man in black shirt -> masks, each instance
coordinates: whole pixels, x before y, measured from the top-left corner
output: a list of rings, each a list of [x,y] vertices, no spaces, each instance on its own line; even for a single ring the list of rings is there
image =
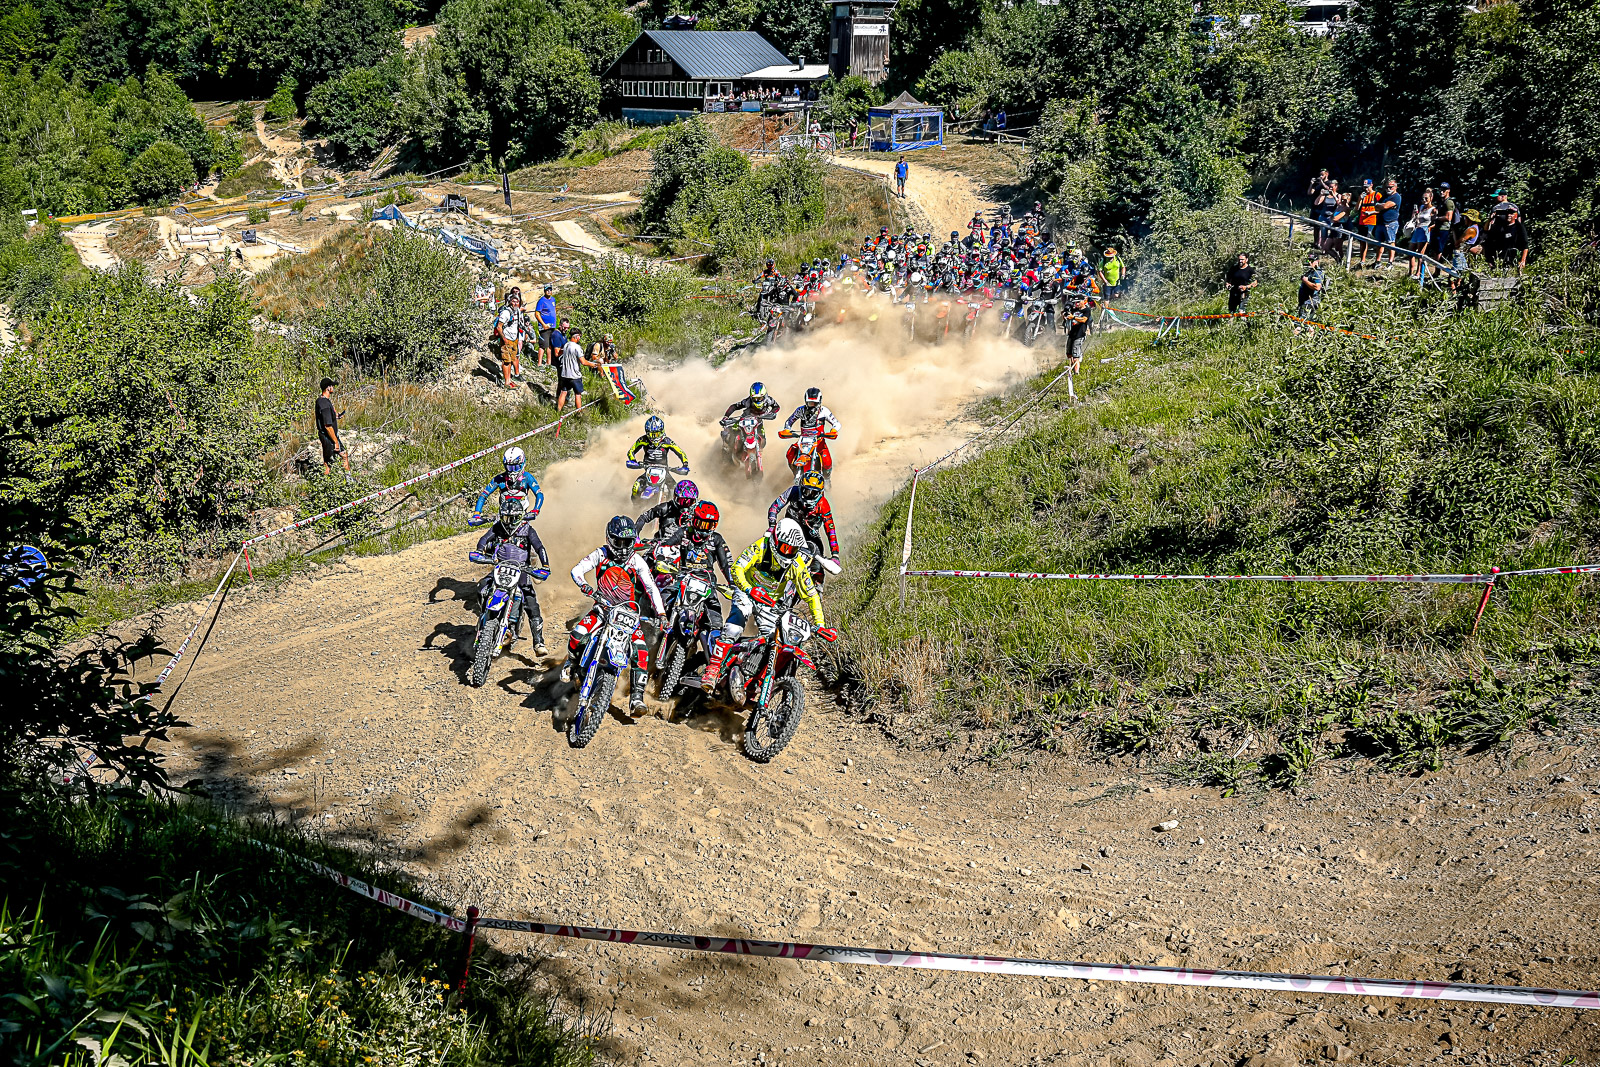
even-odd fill
[[[1229,293],[1229,314],[1239,313],[1247,310],[1250,290],[1258,284],[1255,279],[1255,269],[1249,265],[1247,254],[1239,253],[1236,266],[1229,270],[1226,281]]]
[[[325,473],[331,475],[331,464],[335,456],[339,457],[347,474],[349,470],[348,454],[338,436],[338,414],[335,409],[331,397],[333,389],[337,383],[333,379],[324,377],[320,382],[321,394],[314,404],[318,439],[321,447]]]

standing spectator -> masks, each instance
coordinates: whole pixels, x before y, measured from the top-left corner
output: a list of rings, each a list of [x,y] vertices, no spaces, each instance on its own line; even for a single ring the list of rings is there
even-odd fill
[[[591,346],[589,354],[591,365],[600,366],[619,362],[617,350],[612,333],[607,333]]]
[[[1360,266],[1364,267],[1370,241],[1375,237],[1379,216],[1378,204],[1382,198],[1374,186],[1372,179],[1364,179],[1361,197],[1357,206],[1357,230],[1366,240],[1362,245]]]
[[[1463,214],[1463,223],[1457,238],[1457,248],[1455,254],[1455,265],[1459,271],[1470,272],[1468,257],[1484,254],[1483,235],[1480,213],[1475,209],[1467,209]]]
[[[323,459],[325,475],[331,475],[331,464],[335,456],[339,457],[347,476],[350,470],[348,454],[339,437],[338,428],[339,413],[335,410],[332,399],[333,389],[338,383],[333,379],[324,376],[319,383],[320,395],[315,403],[315,415],[318,437]]]
[[[1520,212],[1514,208],[1506,214],[1504,223],[1497,227],[1497,265],[1503,268],[1514,268],[1520,271],[1525,267],[1529,249],[1528,238],[1525,227],[1520,218]]]
[[[1255,268],[1249,264],[1248,256],[1244,253],[1240,253],[1237,258],[1237,263],[1228,273],[1226,282],[1229,293],[1229,314],[1243,313],[1247,311],[1250,292],[1258,283],[1255,278]]]
[[[1313,207],[1313,216],[1317,206],[1321,204],[1323,198],[1330,189],[1331,181],[1328,168],[1324,167],[1319,172],[1317,176],[1312,179],[1308,187],[1308,194],[1311,198]]]
[[[1492,215],[1496,218],[1502,217],[1507,213],[1520,211],[1515,203],[1510,201],[1508,191],[1503,188],[1497,188],[1493,195],[1495,201],[1491,208]]]
[[[1104,250],[1102,263],[1099,273],[1102,289],[1107,300],[1118,299],[1122,296],[1125,264],[1115,248],[1109,247]]]
[[[1326,286],[1326,276],[1320,265],[1320,258],[1314,254],[1308,260],[1307,268],[1301,279],[1298,297],[1299,297],[1298,316],[1303,319],[1311,320],[1316,313]]]
[[[555,349],[552,343],[554,330],[557,324],[557,317],[553,297],[553,287],[548,284],[544,286],[542,295],[535,305],[535,317],[538,331],[540,355],[540,365],[545,366],[551,363]]]
[[[898,159],[894,171],[898,196],[904,198],[909,167],[903,154]]]
[[[1414,254],[1408,265],[1408,277],[1416,277],[1419,281],[1425,279],[1425,264],[1420,255],[1425,254],[1429,243],[1433,221],[1436,214],[1433,191],[1425,187],[1422,193],[1421,200],[1414,208],[1410,223],[1409,247]]]
[[[1385,183],[1385,191],[1378,205],[1379,214],[1380,240],[1385,244],[1393,246],[1398,235],[1400,210],[1404,204],[1395,179],[1388,179]],[[1388,250],[1388,265],[1393,267],[1395,256],[1395,249],[1391,246]],[[1380,249],[1374,266],[1380,265],[1384,249]]]
[[[1086,295],[1079,295],[1075,299],[1068,315],[1067,346],[1070,369],[1074,374],[1080,371],[1086,339],[1090,326],[1092,308]]]
[[[851,117],[849,124],[849,143],[852,148],[856,146],[859,133],[859,119],[856,117]]]
[[[514,377],[520,382],[522,375],[520,368],[520,351],[528,329],[527,319],[523,311],[520,291],[513,289],[497,317],[495,331],[500,341],[499,356],[504,388],[513,389],[517,387]]]
[[[569,340],[565,342],[560,350],[558,360],[558,386],[556,408],[558,413],[563,410],[568,394],[572,396],[576,410],[581,410],[583,389],[582,370],[584,366],[599,367],[598,362],[592,361],[584,356],[581,344],[581,331],[573,331]]]
[[[1319,248],[1328,238],[1327,227],[1338,208],[1339,200],[1339,184],[1337,180],[1328,180],[1323,191],[1314,202],[1313,211],[1314,216],[1321,225],[1315,236]]]
[[[1464,272],[1465,260],[1459,246],[1458,238],[1452,227],[1445,221],[1442,209],[1435,217],[1432,246],[1435,257],[1442,262],[1451,264],[1451,269],[1445,273],[1449,274],[1451,291],[1455,292],[1458,286],[1460,274]]]
[[[1441,181],[1439,185],[1438,210],[1443,217],[1447,227],[1455,227],[1460,221],[1458,208],[1456,202],[1453,198],[1451,184],[1447,181]]]
[[[1342,234],[1334,231],[1349,231],[1351,227],[1351,194],[1346,191],[1338,194],[1335,210],[1328,220],[1329,227],[1322,245],[1322,250],[1331,255],[1338,256],[1342,254],[1345,239]]]
[[[1005,108],[1002,106],[995,115],[994,122],[994,129],[999,133],[1003,134],[1007,127],[1007,114]]]
[[[563,319],[550,330],[551,349],[553,356],[558,355],[568,339],[567,320]]]

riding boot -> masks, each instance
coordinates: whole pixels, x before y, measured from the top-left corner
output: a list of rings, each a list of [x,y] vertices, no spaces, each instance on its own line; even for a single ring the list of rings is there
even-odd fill
[[[708,691],[714,689],[721,676],[724,663],[733,643],[719,638],[713,645],[709,664],[702,674],[702,688]]]
[[[644,695],[647,682],[647,675],[645,670],[634,666],[631,670],[630,685],[630,710],[636,710],[644,707]]]
[[[531,592],[525,597],[524,608],[530,624],[530,631],[535,653],[541,656],[546,655],[548,651],[544,641],[544,629],[541,608],[536,596]]]

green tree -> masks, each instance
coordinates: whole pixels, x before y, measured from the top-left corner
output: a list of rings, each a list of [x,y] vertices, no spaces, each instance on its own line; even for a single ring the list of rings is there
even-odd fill
[[[858,76],[847,76],[841,79],[831,79],[825,82],[819,97],[819,109],[820,121],[825,125],[846,126],[852,119],[865,123],[869,109],[883,102],[885,96],[880,89]]]
[[[295,100],[298,84],[293,77],[286,75],[279,80],[276,88],[264,107],[263,116],[265,120],[276,122],[290,122],[299,116],[299,110]]]
[[[133,197],[142,203],[153,204],[171,201],[196,180],[195,170],[188,154],[168,141],[157,141],[144,150],[129,166],[127,174],[128,185]]]
[[[340,162],[368,165],[399,132],[399,115],[395,106],[399,85],[396,64],[375,68],[353,68],[317,86],[307,97],[306,114],[316,133],[325,138]]]
[[[1457,49],[1463,26],[1465,5],[1449,0],[1361,0],[1352,15],[1357,30],[1339,35],[1334,51],[1358,113],[1370,127],[1376,144],[1392,144],[1417,118],[1435,105],[1439,93],[1452,82],[1457,61]]]
[[[641,195],[640,215],[647,224],[661,224],[689,179],[698,171],[700,163],[719,145],[709,126],[702,118],[696,117],[673,125],[653,148],[651,175]]]

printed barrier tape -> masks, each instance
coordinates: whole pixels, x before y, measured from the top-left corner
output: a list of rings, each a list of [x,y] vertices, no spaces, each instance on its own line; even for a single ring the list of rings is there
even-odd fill
[[[171,673],[183,657],[190,643],[211,611],[213,605],[224,589],[244,552],[242,548],[236,554],[215,590],[208,599],[206,605],[168,663],[157,676],[153,687],[155,691],[159,691]]]
[[[1168,321],[1174,320],[1189,321],[1243,318],[1257,316],[1260,312],[1245,312],[1199,315],[1171,315],[1141,312],[1129,309],[1117,308],[1107,305],[1102,305],[1105,310],[1148,318],[1156,318]]]
[[[1590,991],[1320,975],[1286,974],[1031,959],[877,949],[608,928],[570,926],[523,920],[480,918],[475,921],[476,930],[490,929],[658,948],[796,960],[852,966],[875,966],[1223,989],[1244,989],[1291,994],[1348,995],[1458,1001],[1536,1007],[1600,1009],[1600,991]],[[467,932],[468,922],[350,877],[326,865],[283,853],[327,878],[371,900],[455,932]]]
[[[1385,574],[1363,575],[1256,575],[1234,574],[1073,574],[963,570],[906,570],[905,575],[913,577],[950,577],[1082,581],[1121,581],[1142,580],[1165,581],[1245,581],[1323,583],[1396,583],[1491,584],[1498,578],[1504,578],[1507,574]]]

